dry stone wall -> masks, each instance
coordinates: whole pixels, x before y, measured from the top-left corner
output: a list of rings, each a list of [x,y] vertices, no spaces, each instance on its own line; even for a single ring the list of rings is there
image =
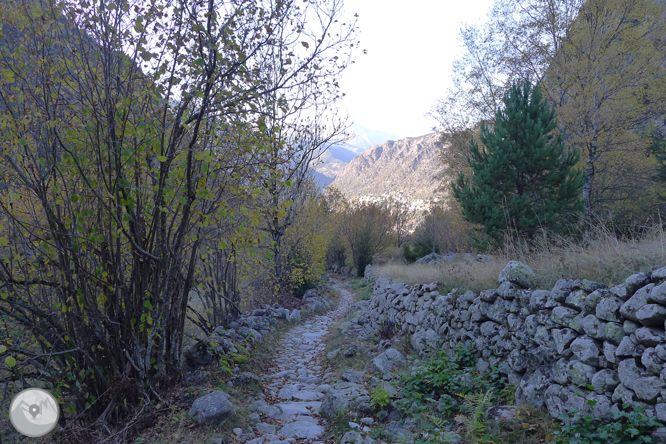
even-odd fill
[[[495,366],[508,376],[509,382],[517,383],[516,402],[546,407],[554,418],[572,409],[589,410],[594,416],[608,418],[625,404],[642,406],[648,414],[666,422],[666,267],[651,272],[631,275],[623,284],[610,288],[592,281],[560,279],[551,290],[532,290],[534,275],[527,265],[512,260],[499,276],[499,288],[475,292],[441,294],[436,283],[408,285],[376,277],[367,313],[370,327],[383,330],[393,329],[395,333],[410,336],[413,348],[424,353],[430,348],[451,347],[461,342],[474,342],[481,355],[479,367]]]

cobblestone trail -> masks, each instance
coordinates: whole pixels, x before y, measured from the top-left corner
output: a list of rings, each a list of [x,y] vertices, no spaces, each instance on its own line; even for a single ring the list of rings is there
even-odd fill
[[[260,437],[245,441],[249,444],[260,444],[271,442],[278,444],[287,444],[299,439],[307,439],[313,441],[323,438],[325,421],[319,415],[320,402],[330,387],[328,383],[333,375],[333,372],[325,374],[324,339],[330,328],[342,317],[353,302],[353,295],[343,287],[341,283],[335,282],[334,287],[340,296],[337,307],[323,315],[319,315],[293,328],[284,335],[277,348],[272,366],[264,378],[266,388],[262,398],[251,405],[250,410],[262,415],[264,421],[257,424],[256,429]],[[270,402],[276,399],[280,402]]]

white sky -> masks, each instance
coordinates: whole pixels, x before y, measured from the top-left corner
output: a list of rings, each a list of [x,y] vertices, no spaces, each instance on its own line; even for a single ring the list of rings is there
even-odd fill
[[[359,13],[360,48],[368,51],[365,56],[359,50],[355,63],[344,72],[340,84],[346,96],[340,106],[340,111],[349,115],[350,120],[373,130],[390,132],[400,137],[419,136],[431,132],[436,122],[425,115],[444,94],[449,84],[453,61],[461,51],[458,35],[462,23],[471,23],[484,18],[494,0],[345,0],[345,9],[348,14]]]

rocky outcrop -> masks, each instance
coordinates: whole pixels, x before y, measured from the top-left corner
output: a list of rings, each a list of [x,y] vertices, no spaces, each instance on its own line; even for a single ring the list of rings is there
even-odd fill
[[[546,406],[553,417],[574,409],[587,410],[601,418],[608,418],[625,404],[642,407],[646,413],[666,422],[666,267],[652,272],[632,275],[622,284],[609,289],[593,281],[560,279],[551,290],[532,290],[534,275],[527,265],[512,261],[499,276],[501,284],[498,288],[475,292],[439,294],[436,283],[407,285],[380,278],[375,280],[372,297],[359,319],[367,318],[360,327],[381,330],[384,325],[393,325],[396,334],[410,337],[412,346],[423,354],[431,348],[450,348],[461,342],[473,342],[481,356],[479,366],[495,366],[517,385],[516,402]]]

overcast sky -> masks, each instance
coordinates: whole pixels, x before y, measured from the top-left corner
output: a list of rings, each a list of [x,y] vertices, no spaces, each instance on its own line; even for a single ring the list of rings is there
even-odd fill
[[[431,132],[436,122],[425,115],[444,94],[449,82],[453,61],[461,51],[458,39],[458,31],[462,23],[472,23],[484,17],[494,1],[488,0],[345,0],[345,9],[349,14],[358,13],[361,47],[367,50],[367,55],[358,54],[355,63],[344,73],[340,83],[342,90],[347,95],[339,109],[348,113],[350,120],[373,130],[390,132],[400,137],[418,136]]]

